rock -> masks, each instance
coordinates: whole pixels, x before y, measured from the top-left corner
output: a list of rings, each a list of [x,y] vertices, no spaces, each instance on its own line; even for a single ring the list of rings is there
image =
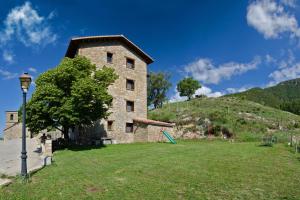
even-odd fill
[[[0,188],[8,185],[11,183],[13,182],[9,179],[6,179],[0,178]]]

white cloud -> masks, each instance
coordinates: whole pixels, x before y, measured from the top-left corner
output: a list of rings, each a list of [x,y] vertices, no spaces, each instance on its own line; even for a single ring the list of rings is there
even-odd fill
[[[13,73],[5,70],[1,70],[0,68],[0,74],[3,78],[4,79],[8,80],[6,79],[12,79],[17,77],[19,75],[17,73]]]
[[[242,74],[250,70],[256,69],[256,68],[261,62],[261,61],[260,57],[256,57],[249,63],[241,63],[231,62],[219,65],[220,66],[215,66],[212,60],[205,58],[201,58],[194,62],[190,63],[184,67],[185,72],[192,76],[196,79],[204,83],[210,84],[210,83],[214,84],[218,84],[221,80],[225,79],[227,80],[231,78],[233,76]]]
[[[272,55],[267,54],[265,57],[267,65],[268,64],[276,63],[278,61],[276,59],[271,56]]]
[[[294,64],[295,62],[295,58],[294,54],[292,50],[289,49],[285,52],[287,52],[287,58],[278,62],[278,65],[280,69],[288,67]]]
[[[211,92],[213,91],[209,88],[205,86],[203,86],[197,90],[196,91],[194,96],[197,95],[204,95],[208,97],[219,97],[225,94],[222,94],[224,93],[218,91],[216,92]]]
[[[231,93],[229,94],[234,93],[238,93],[243,92],[252,88],[253,87],[247,86],[242,86],[244,87],[236,88],[228,88],[226,89],[227,93]]]
[[[56,11],[52,11],[52,13],[51,11],[47,18],[48,19],[52,19],[56,17],[57,16],[57,12]]]
[[[216,92],[212,92],[212,91],[209,87],[202,85],[203,86],[194,92],[196,93],[192,96],[195,97],[197,95],[204,95],[208,97],[219,97],[224,95],[224,93],[218,91]],[[170,102],[174,102],[183,101],[187,100],[187,97],[181,97],[179,94],[179,93],[175,87],[175,94],[170,98]]]
[[[269,74],[269,78],[272,80],[266,85],[268,86],[272,86],[277,84],[277,83],[291,79],[299,78],[300,76],[300,62],[296,60],[296,58],[293,51],[290,49],[289,49],[282,52],[281,57],[274,63],[278,66],[277,70],[276,70]]]
[[[296,63],[291,66],[281,69],[275,71],[270,74],[269,77],[273,80],[271,81],[270,81],[268,85],[271,86],[283,81],[290,79],[292,79],[300,77],[300,62],[299,62],[297,63]]]
[[[26,46],[31,46],[44,45],[55,42],[57,38],[57,35],[53,33],[50,27],[47,23],[47,19],[46,19],[38,14],[37,10],[33,9],[30,2],[25,2],[24,5],[13,8],[8,14],[4,22],[4,29],[0,33],[0,43],[3,45],[9,41],[15,38],[17,40],[21,42]]]
[[[298,26],[298,23],[294,15],[289,14],[284,8],[282,4],[275,3],[277,2],[273,0],[256,0],[249,5],[247,11],[247,21],[249,25],[253,27],[259,32],[263,34],[266,39],[273,38],[277,38],[283,33],[289,33],[291,37],[295,36],[300,37],[300,30]],[[284,1],[285,5],[288,4],[292,4],[292,1]]]
[[[36,69],[32,67],[28,68],[28,71],[35,73],[37,72],[37,69]]]
[[[294,8],[296,7],[296,0],[281,0],[281,3],[287,6]]]
[[[14,61],[14,56],[10,51],[4,50],[2,55],[4,60],[9,63],[13,63]]]

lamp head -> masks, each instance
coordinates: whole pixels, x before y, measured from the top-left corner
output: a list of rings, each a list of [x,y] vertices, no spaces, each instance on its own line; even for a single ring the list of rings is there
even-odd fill
[[[21,86],[22,91],[26,93],[28,90],[32,80],[30,75],[27,73],[23,73],[25,74],[22,74],[19,78]]]

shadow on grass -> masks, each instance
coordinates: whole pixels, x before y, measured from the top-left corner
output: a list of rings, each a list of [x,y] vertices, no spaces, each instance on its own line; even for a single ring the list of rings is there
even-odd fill
[[[258,147],[273,147],[275,145],[265,144],[259,144]]]
[[[69,143],[62,139],[58,139],[53,141],[53,149],[54,151],[65,150],[65,149],[73,151],[83,151],[95,149],[100,149],[105,147],[107,146],[103,144],[95,145],[96,144],[89,145],[85,145],[73,143]]]

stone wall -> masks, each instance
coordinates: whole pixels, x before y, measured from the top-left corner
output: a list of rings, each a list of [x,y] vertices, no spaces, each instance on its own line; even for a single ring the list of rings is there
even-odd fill
[[[167,131],[173,138],[177,138],[176,137],[174,133],[174,127],[172,126],[167,126],[151,124],[139,123],[134,123],[134,134],[133,132],[134,138],[134,142],[168,142],[167,138],[163,135],[162,130]]]
[[[148,141],[151,142],[155,142],[160,141],[158,142],[168,141],[166,137],[163,135],[162,130],[166,131],[167,132],[174,138],[176,138],[174,134],[174,128],[172,127],[161,126],[155,125],[148,125]]]
[[[125,128],[127,123],[133,123],[133,118],[138,117],[143,118],[147,118],[147,65],[143,59],[133,51],[119,41],[113,42],[100,42],[81,44],[78,50],[78,54],[89,58],[97,67],[97,69],[101,69],[104,65],[110,67],[114,68],[119,77],[114,84],[109,87],[109,92],[113,97],[113,104],[110,110],[112,113],[107,120],[102,120],[100,125],[96,125],[89,130],[89,132],[94,132],[100,135],[105,135],[117,141],[117,143],[127,143],[134,142],[134,137],[132,133],[126,133]],[[126,89],[126,79],[134,80],[135,84],[135,89],[132,91]],[[134,112],[126,112],[126,100],[133,101],[134,103]],[[126,58],[130,58],[134,60],[135,64],[135,68],[133,69],[126,68]],[[112,53],[113,55],[113,63],[107,63],[107,52]],[[107,130],[107,121],[113,121],[112,130]]]
[[[22,138],[22,123],[14,123],[16,124],[12,124],[10,127],[6,127],[4,130],[4,140],[16,139],[17,138]],[[27,128],[26,135],[26,137],[30,137],[30,133]]]

